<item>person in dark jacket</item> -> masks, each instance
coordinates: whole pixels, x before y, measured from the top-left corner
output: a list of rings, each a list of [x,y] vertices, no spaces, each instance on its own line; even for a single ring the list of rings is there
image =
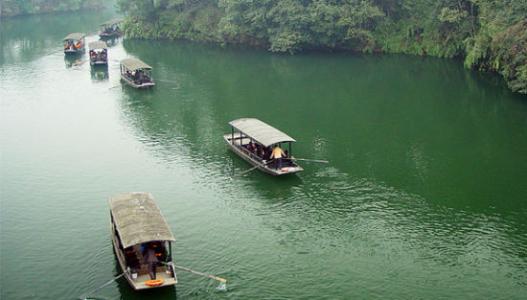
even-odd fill
[[[155,250],[153,246],[153,244],[149,244],[145,252],[144,257],[145,262],[148,266],[148,271],[151,279],[156,279],[156,268],[158,261]]]

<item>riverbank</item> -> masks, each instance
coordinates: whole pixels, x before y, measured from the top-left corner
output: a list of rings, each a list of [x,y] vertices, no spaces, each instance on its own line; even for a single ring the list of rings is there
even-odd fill
[[[59,2],[46,0],[42,1],[33,0],[27,1],[3,0],[0,6],[0,19],[8,17],[43,14],[58,12],[90,10],[99,10],[105,7],[103,0],[63,0]]]
[[[482,1],[442,1],[431,6],[420,0],[395,2],[387,1],[362,1],[357,3],[346,1],[331,3],[317,1],[304,4],[293,1],[283,1],[271,4],[262,2],[244,1],[222,1],[212,0],[195,3],[147,3],[137,0],[119,0],[118,5],[128,16],[124,29],[128,37],[146,39],[180,39],[221,44],[240,44],[267,49],[273,52],[295,53],[308,50],[339,50],[372,53],[397,53],[463,59],[465,67],[482,71],[499,73],[513,92],[527,94],[527,22],[524,17],[527,13],[527,3],[488,0]]]

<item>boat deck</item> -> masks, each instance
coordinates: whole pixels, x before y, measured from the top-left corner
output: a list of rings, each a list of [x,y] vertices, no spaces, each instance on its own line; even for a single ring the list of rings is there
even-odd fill
[[[146,285],[145,282],[151,279],[148,273],[146,274],[142,274],[138,275],[135,279],[132,278],[134,284],[136,289],[138,290],[142,289],[146,289],[162,287],[166,286],[175,285],[177,284],[177,279],[166,273],[166,268],[162,267],[158,267],[156,271],[156,279],[163,279],[164,281],[162,285],[155,287],[151,287]]]

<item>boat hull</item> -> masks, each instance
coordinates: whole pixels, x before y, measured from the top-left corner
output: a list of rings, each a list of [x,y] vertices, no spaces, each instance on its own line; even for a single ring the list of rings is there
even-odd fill
[[[108,63],[108,62],[104,60],[100,60],[92,61],[90,59],[90,64],[94,66],[96,66],[107,65]]]
[[[121,80],[123,80],[128,85],[138,89],[144,89],[153,87],[156,84],[153,82],[144,83],[140,84],[137,84],[131,80],[126,77],[122,75],[121,76]]]
[[[231,143],[232,134],[224,134],[224,140],[231,150],[243,159],[261,171],[270,175],[277,176],[293,174],[303,171],[303,168],[299,166],[294,166],[284,167],[280,169],[270,168],[266,164],[255,158],[254,158],[239,146],[235,144]]]
[[[69,54],[80,54],[85,52],[85,49],[83,48],[79,49],[66,49],[65,48],[64,53],[68,55]]]

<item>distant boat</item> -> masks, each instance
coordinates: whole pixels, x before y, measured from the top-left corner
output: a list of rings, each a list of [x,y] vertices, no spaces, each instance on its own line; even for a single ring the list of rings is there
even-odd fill
[[[296,141],[291,137],[277,129],[255,118],[242,118],[229,122],[231,133],[224,134],[224,140],[233,152],[237,154],[256,168],[264,172],[274,176],[297,173],[303,171],[303,168],[296,164],[292,155],[292,143]],[[285,156],[279,160],[271,160],[269,156],[273,146],[281,146],[285,143],[289,144],[288,150]],[[251,145],[255,147],[252,150]]]
[[[99,33],[100,38],[103,39],[110,39],[119,37],[123,34],[119,26],[122,21],[122,19],[113,19],[101,24],[101,29]]]
[[[108,57],[107,44],[103,41],[96,41],[88,43],[89,49],[90,65],[107,65],[108,63]]]
[[[121,79],[126,83],[131,86],[135,88],[146,88],[153,87],[155,84],[152,78],[151,73],[152,67],[138,59],[132,58],[122,59],[120,65]]]
[[[171,242],[175,241],[173,234],[150,193],[139,193],[135,192],[116,195],[109,199],[111,223],[111,237],[116,256],[125,278],[135,290],[139,290],[163,287],[177,285],[177,278],[172,258]],[[155,279],[150,278],[148,265],[145,261],[145,251],[150,248],[154,250],[159,263],[155,273]]]
[[[71,33],[65,37],[64,40],[64,53],[67,54],[75,54],[84,53],[85,51],[85,34],[81,33]]]

